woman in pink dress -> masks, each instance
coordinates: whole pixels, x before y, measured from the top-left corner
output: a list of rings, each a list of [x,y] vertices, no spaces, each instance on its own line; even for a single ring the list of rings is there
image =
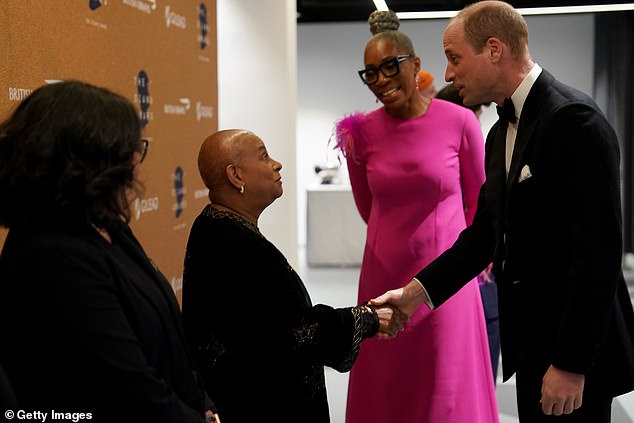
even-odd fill
[[[360,113],[346,117],[337,124],[337,144],[345,155],[356,205],[368,228],[359,284],[359,301],[366,301],[406,283],[422,268],[453,244],[461,230],[472,221],[480,188],[484,180],[484,143],[479,123],[471,111],[446,101],[424,97],[417,90],[415,77],[421,66],[409,38],[396,28],[374,35],[367,44],[364,57],[365,69],[358,73],[383,106],[366,114]],[[348,423],[410,423],[494,423],[499,421],[487,339],[487,335],[478,285],[475,279],[434,312],[420,306],[404,329],[394,340],[366,340],[350,375],[346,419]]]

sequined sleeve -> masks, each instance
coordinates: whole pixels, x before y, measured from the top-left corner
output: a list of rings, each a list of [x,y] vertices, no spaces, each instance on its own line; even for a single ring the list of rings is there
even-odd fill
[[[373,306],[364,304],[349,308],[354,318],[354,332],[351,349],[347,358],[339,366],[333,367],[340,372],[345,372],[349,371],[357,358],[362,340],[366,338],[374,336],[378,332],[379,324],[379,319],[375,309]]]

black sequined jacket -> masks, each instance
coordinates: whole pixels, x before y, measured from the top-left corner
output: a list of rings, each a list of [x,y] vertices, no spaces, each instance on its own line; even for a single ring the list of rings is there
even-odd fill
[[[256,227],[237,215],[217,210],[208,205],[195,220],[188,241],[185,260],[182,303],[185,332],[211,397],[215,401],[223,423],[261,421],[328,422],[329,416],[324,377],[324,365],[342,372],[349,371],[357,356],[361,341],[375,334],[378,328],[378,317],[365,306],[335,308],[321,304],[313,306],[303,282],[280,251],[260,233]]]

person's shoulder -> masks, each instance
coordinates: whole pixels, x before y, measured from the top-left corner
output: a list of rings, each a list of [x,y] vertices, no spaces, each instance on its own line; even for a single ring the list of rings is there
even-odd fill
[[[190,242],[194,239],[200,238],[204,239],[208,237],[210,233],[214,232],[217,223],[216,219],[211,218],[208,213],[209,205],[208,205],[197,215],[192,223],[189,235]]]
[[[542,73],[535,83],[534,86],[540,99],[540,108],[549,106],[556,110],[567,107],[574,106],[584,106],[596,111],[600,111],[597,105],[590,95],[578,89],[559,80],[547,71],[543,69]]]
[[[474,124],[479,125],[478,119],[472,110],[464,106],[462,106],[444,99],[434,98],[430,104],[430,109],[432,116],[444,122],[461,122],[464,124]]]
[[[462,115],[465,111],[473,113],[471,110],[466,107],[444,99],[438,98],[432,98],[430,105],[446,113],[452,113]]]
[[[366,143],[368,134],[373,133],[380,121],[377,114],[381,112],[381,108],[369,112],[358,112],[347,115],[338,121],[335,128],[332,139],[333,143],[333,148],[342,152],[344,156],[350,158],[355,157],[355,160],[358,159],[359,149]]]
[[[538,117],[547,125],[553,125],[559,127],[567,127],[575,131],[587,132],[589,127],[604,128],[611,127],[604,114],[594,100],[587,94],[554,78],[551,74],[546,74],[546,78],[537,81],[533,87],[536,88],[534,96],[530,93],[526,103],[531,105],[526,108],[527,117],[533,116]]]
[[[223,250],[227,250],[229,246],[244,246],[248,241],[257,237],[257,233],[246,225],[242,219],[230,213],[219,211],[210,206],[206,206],[193,222],[189,236],[190,244],[197,242],[202,243],[207,250],[216,249]]]
[[[563,83],[559,81],[555,80],[552,86],[553,90],[552,94],[559,104],[577,103],[586,104],[594,108],[596,105],[593,99],[587,94],[578,89],[571,86]]]
[[[377,109],[369,112],[356,112],[347,114],[341,119],[336,123],[337,130],[341,132],[356,132],[366,124],[369,120],[376,119],[376,113],[382,109]]]
[[[617,137],[612,126],[605,115],[593,99],[587,94],[578,89],[559,81],[550,74],[545,71],[535,83],[536,90],[535,97],[531,99],[531,104],[529,114],[535,114],[543,121],[545,125],[549,125],[553,128],[564,128],[568,135],[574,132],[576,136],[568,136],[564,138],[573,141],[579,145],[581,138],[592,144],[598,143],[602,144],[606,142],[614,146],[618,144]]]
[[[12,281],[6,282],[13,284],[17,283],[24,284],[25,289],[37,289],[47,292],[54,290],[61,292],[68,292],[87,289],[94,285],[91,281],[102,281],[104,276],[110,272],[108,265],[108,255],[104,247],[106,243],[96,232],[92,235],[87,228],[85,231],[57,230],[28,231],[10,234],[3,254],[2,273]],[[101,248],[99,243],[104,244]]]
[[[430,104],[436,105],[438,107],[442,107],[451,109],[461,107],[463,107],[451,101],[442,98],[436,97],[430,99]]]
[[[75,229],[69,230],[58,228],[52,228],[33,231],[23,230],[18,230],[10,234],[11,241],[15,240],[15,244],[24,254],[41,255],[57,255],[61,256],[74,255],[82,256],[87,255],[91,256],[97,254],[98,249],[96,235],[90,236],[88,229]],[[9,246],[13,245],[12,241],[8,245]]]

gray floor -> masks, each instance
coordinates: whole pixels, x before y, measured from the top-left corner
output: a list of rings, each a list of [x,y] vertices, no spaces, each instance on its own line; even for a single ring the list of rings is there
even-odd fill
[[[352,305],[356,302],[357,283],[360,269],[356,267],[310,267],[305,264],[305,252],[300,250],[300,265],[298,270],[308,289],[314,304],[321,303],[327,304],[337,307],[344,307]],[[341,374],[327,367],[326,374],[326,379],[332,423],[344,423],[348,374]],[[500,412],[500,423],[517,423],[514,380],[505,383],[497,382],[497,399]],[[615,399],[613,406],[613,423],[634,423],[634,392]],[[634,286],[630,290],[634,298]]]

